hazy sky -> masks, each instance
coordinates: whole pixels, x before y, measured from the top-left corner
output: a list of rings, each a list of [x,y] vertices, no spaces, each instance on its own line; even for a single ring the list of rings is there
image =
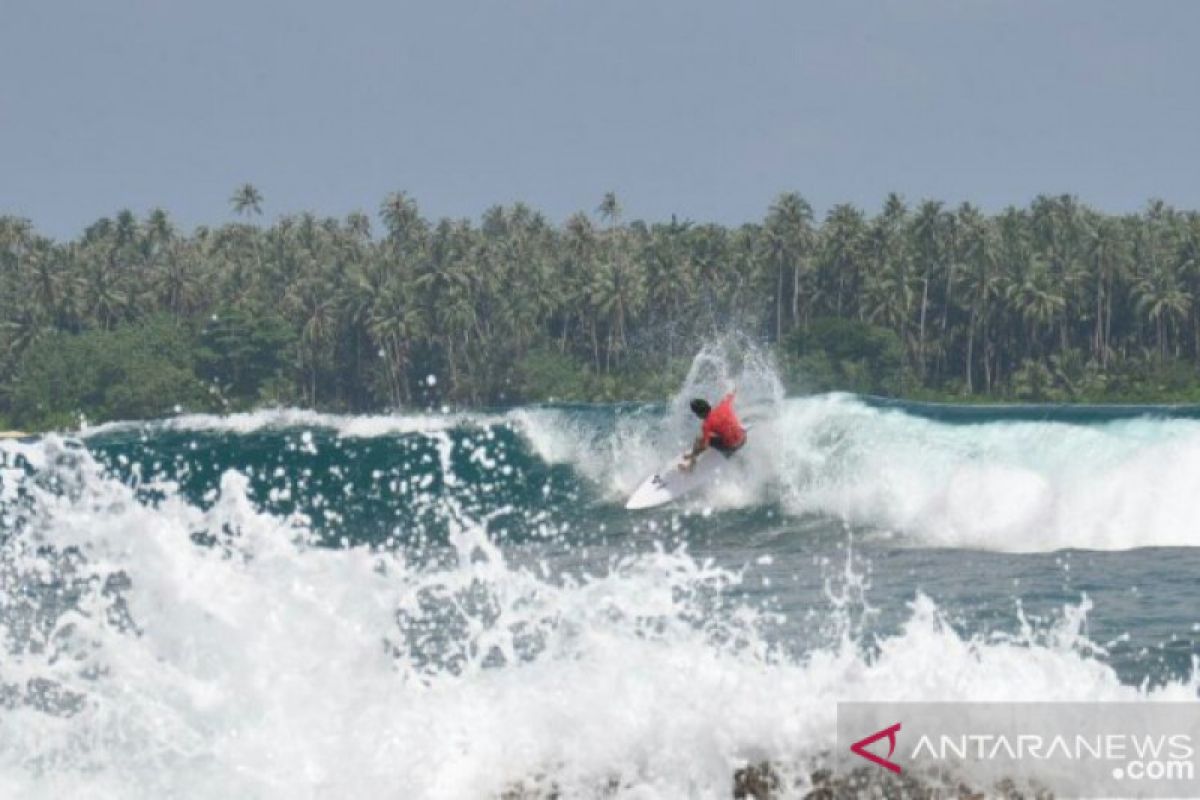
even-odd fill
[[[477,216],[490,205],[523,200],[557,221],[576,210],[593,211],[605,191],[616,190],[630,218],[682,217],[731,223],[760,219],[778,192],[797,189],[820,211],[846,200],[875,211],[892,189],[910,199],[972,200],[992,210],[1045,193],[1069,192],[1106,211],[1136,210],[1153,196],[1188,209],[1200,206],[1200,2],[1068,0],[902,0],[871,2],[584,0],[257,2],[250,0],[0,0],[0,213],[24,215],[54,236],[72,236],[103,214],[163,206],[185,227],[227,220],[234,186],[249,180],[263,191],[265,218],[302,210],[339,215],[358,209],[374,213],[387,192],[408,190],[428,216]]]

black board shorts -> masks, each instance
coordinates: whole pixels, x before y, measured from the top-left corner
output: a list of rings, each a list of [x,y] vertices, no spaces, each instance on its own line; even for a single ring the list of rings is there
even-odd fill
[[[727,458],[731,457],[735,453],[744,446],[748,437],[743,436],[742,441],[735,446],[731,447],[726,447],[723,443],[719,436],[713,436],[710,440],[710,446],[714,449],[721,453]]]

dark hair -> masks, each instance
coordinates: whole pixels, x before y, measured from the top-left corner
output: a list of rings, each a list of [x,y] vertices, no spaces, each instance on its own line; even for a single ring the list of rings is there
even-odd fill
[[[697,398],[692,400],[690,404],[691,410],[699,417],[704,418],[710,413],[711,408],[708,402],[702,399]]]

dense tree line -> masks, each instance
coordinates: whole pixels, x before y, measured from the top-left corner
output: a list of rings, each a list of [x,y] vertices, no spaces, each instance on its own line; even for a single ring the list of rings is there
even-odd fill
[[[715,332],[737,329],[777,348],[781,359],[804,386],[922,395],[1051,398],[1193,397],[1200,344],[1200,215],[1153,202],[1140,214],[1104,216],[1068,196],[1039,196],[1028,206],[989,215],[969,203],[953,208],[932,200],[911,207],[893,193],[873,217],[849,204],[836,205],[819,221],[800,194],[779,196],[761,221],[733,227],[684,221],[625,221],[615,195],[605,196],[593,215],[578,213],[558,226],[523,204],[491,208],[478,220],[426,220],[412,197],[398,192],[383,200],[375,220],[359,212],[340,220],[301,213],[261,227],[262,195],[247,184],[230,201],[240,221],[181,234],[161,209],[140,220],[127,210],[97,221],[72,242],[54,242],[17,217],[0,217],[0,411],[19,425],[55,424],[79,410],[102,416],[155,413],[155,406],[223,409],[278,401],[354,411],[434,403],[484,404],[545,398],[596,399],[667,391],[672,374]]]

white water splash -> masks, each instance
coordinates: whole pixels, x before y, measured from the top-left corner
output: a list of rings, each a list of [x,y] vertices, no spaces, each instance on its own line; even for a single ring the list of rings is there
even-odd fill
[[[872,407],[844,394],[782,400],[764,379],[756,390],[739,388],[738,407],[752,426],[748,444],[727,469],[727,479],[686,501],[691,508],[742,508],[776,504],[792,516],[816,515],[891,534],[913,545],[1018,552],[1044,552],[1067,548],[1114,550],[1162,546],[1200,547],[1200,421],[1146,418],[1083,425],[1052,422],[990,422],[956,426]],[[623,500],[643,479],[687,448],[698,427],[685,405],[692,394],[715,397],[727,379],[702,358],[693,376],[666,408],[648,406],[620,411],[546,407],[518,409],[502,414],[348,417],[301,411],[264,411],[226,417],[186,416],[149,424],[117,423],[91,430],[90,436],[136,429],[147,435],[174,430],[241,433],[300,427],[333,430],[338,436],[365,438],[417,434],[443,438],[449,430],[510,426],[524,437],[535,456],[550,464],[567,464],[615,503]]]
[[[245,434],[261,431],[300,428],[316,428],[332,430],[339,436],[358,438],[384,437],[410,433],[432,433],[462,427],[483,427],[504,423],[503,415],[480,413],[404,413],[348,416],[295,408],[272,408],[224,415],[208,414],[187,414],[158,420],[113,422],[86,427],[80,435],[89,438],[122,432],[138,432],[155,433],[164,431],[207,432]]]
[[[1084,425],[1049,422],[993,422],[955,426],[871,406],[844,394],[782,400],[755,423],[746,446],[730,464],[729,479],[688,501],[688,505],[735,509],[776,503],[792,516],[816,515],[899,536],[911,545],[1019,552],[1044,552],[1067,548],[1114,550],[1160,546],[1200,547],[1200,421],[1145,418]],[[606,428],[564,411],[534,409],[518,413],[517,422],[541,458],[572,465],[619,500],[682,445],[678,430],[690,424],[681,413],[631,415]]]
[[[932,599],[917,595],[901,632],[866,646],[844,625],[838,638],[810,643],[798,657],[767,646],[762,612],[724,597],[741,576],[661,548],[571,570],[511,562],[481,527],[447,505],[454,528],[447,557],[419,566],[405,551],[315,548],[303,518],[279,518],[258,511],[247,497],[245,477],[227,471],[214,506],[202,511],[166,484],[156,505],[138,501],[130,488],[106,476],[85,451],[53,438],[34,444],[4,443],[4,537],[0,549],[0,638],[6,649],[0,665],[0,792],[11,797],[194,798],[491,797],[516,786],[555,788],[565,796],[669,797],[728,797],[732,769],[766,758],[797,779],[832,746],[837,700],[1122,700],[1195,699],[1195,679],[1150,690],[1123,685],[1082,634],[1083,611],[1067,613],[1057,625],[1012,636],[961,635],[945,622]]]

